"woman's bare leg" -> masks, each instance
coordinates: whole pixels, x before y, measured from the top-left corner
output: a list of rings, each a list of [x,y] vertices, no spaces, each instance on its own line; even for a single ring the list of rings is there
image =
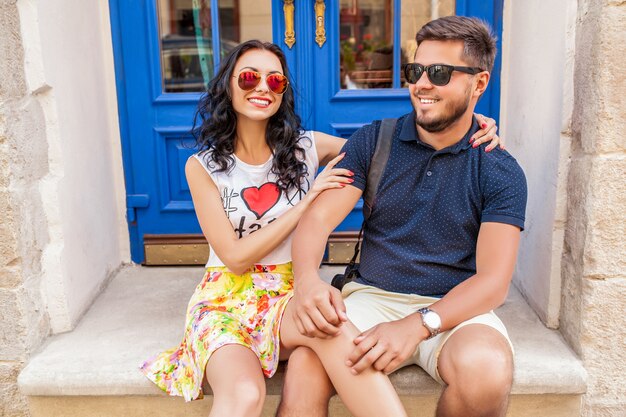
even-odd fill
[[[348,322],[343,324],[341,334],[331,339],[311,338],[302,335],[296,327],[293,315],[293,310],[291,302],[287,307],[282,320],[280,332],[281,342],[287,349],[292,349],[298,346],[306,346],[312,349],[319,357],[334,386],[343,402],[351,413],[357,417],[401,417],[407,415],[394,388],[386,375],[371,368],[355,376],[345,363],[354,346],[353,340],[360,333],[352,323]]]
[[[213,392],[213,405],[209,417],[247,417],[260,416],[265,398],[265,381],[258,358],[251,350],[243,346],[234,344],[223,346],[213,353],[206,367],[206,376]]]

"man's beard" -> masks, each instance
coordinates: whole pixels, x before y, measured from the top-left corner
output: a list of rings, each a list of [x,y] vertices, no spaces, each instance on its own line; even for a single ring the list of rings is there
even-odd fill
[[[431,120],[426,120],[425,118],[421,118],[419,112],[416,110],[416,124],[425,130],[431,133],[441,132],[446,129],[458,120],[466,111],[469,105],[471,96],[470,94],[470,90],[468,89],[464,98],[462,98],[458,101],[449,103],[444,110],[444,114]]]

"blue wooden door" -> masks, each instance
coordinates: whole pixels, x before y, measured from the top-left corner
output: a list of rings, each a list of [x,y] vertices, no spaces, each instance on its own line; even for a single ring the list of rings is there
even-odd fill
[[[127,196],[127,215],[131,240],[131,258],[139,264],[144,260],[144,236],[150,235],[189,234],[200,233],[184,174],[185,161],[193,152],[190,133],[194,112],[202,90],[219,65],[221,57],[239,42],[255,37],[275,42],[285,50],[297,92],[297,109],[306,127],[346,137],[363,124],[375,119],[398,116],[410,110],[408,92],[402,85],[399,68],[410,52],[410,41],[419,25],[439,15],[454,14],[478,16],[491,23],[500,38],[503,1],[459,0],[296,0],[291,8],[286,0],[110,0],[120,125]],[[499,62],[498,58],[490,90],[480,102],[479,111],[497,118],[499,103]],[[361,217],[358,207],[337,230],[357,230]],[[285,31],[292,29],[295,42],[289,47],[285,41]],[[325,30],[323,42],[321,29]]]

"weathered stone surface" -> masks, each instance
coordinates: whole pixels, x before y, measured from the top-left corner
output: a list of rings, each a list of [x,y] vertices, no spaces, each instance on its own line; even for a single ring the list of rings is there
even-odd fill
[[[626,221],[624,217],[624,211],[626,207],[626,157],[616,157],[604,158],[596,157],[593,161],[593,167],[589,173],[591,185],[588,198],[588,234],[586,240],[584,255],[584,276],[600,278],[623,276],[626,270],[626,246],[623,241],[626,234]]]
[[[583,315],[583,324],[581,341],[583,352],[583,362],[589,374],[589,383],[586,397],[589,402],[597,401],[601,403],[608,400],[626,399],[626,385],[618,383],[626,373],[626,351],[623,346],[626,339],[626,296],[626,275],[619,279],[601,280],[585,279],[583,285],[582,303]]]
[[[18,268],[9,268],[5,267],[0,269],[0,288],[8,289],[12,289],[18,287],[22,281],[22,277]],[[19,262],[19,258],[15,259]]]
[[[580,1],[579,6],[579,23],[577,29],[577,43],[575,78],[576,91],[575,98],[574,126],[580,130],[584,139],[583,148],[585,152],[594,154],[624,150],[623,128],[626,123],[626,115],[623,111],[623,96],[626,89],[626,68],[618,65],[605,65],[609,63],[620,63],[623,57],[623,31],[618,29],[626,26],[626,3],[614,4],[597,1]]]
[[[0,189],[0,212],[2,215],[2,220],[0,223],[0,268],[7,265],[11,264],[15,259],[19,257],[18,248],[16,242],[17,229],[20,225],[16,224],[16,219],[12,204],[10,193],[4,189]],[[0,278],[0,287],[3,287],[2,282],[2,278]]]
[[[3,56],[0,60],[0,98],[17,97],[21,96],[26,90],[26,84],[24,70],[24,56],[21,41],[19,16],[15,0],[14,1],[0,3],[0,56]]]
[[[106,397],[81,396],[49,397],[31,397],[29,400],[33,417],[113,417],[126,416],[141,417],[145,416],[156,417],[203,417],[209,415],[213,397],[207,396],[202,400],[181,404],[179,398],[163,396],[154,397],[128,396]],[[568,395],[518,396],[514,395],[511,400],[506,417],[575,417],[580,415],[580,397]],[[409,416],[434,416],[438,396],[430,396],[400,396]],[[329,410],[330,417],[351,417],[351,415],[336,395],[331,400]],[[267,395],[261,417],[274,417],[279,401],[278,395]]]
[[[20,370],[22,369],[23,365],[21,362],[6,362],[0,361],[0,384],[11,383],[15,383]]]
[[[30,280],[26,277],[24,286],[21,289],[21,295],[19,299],[21,309],[23,313],[23,317],[24,323],[27,323],[23,333],[25,349],[24,354],[29,357],[41,346],[48,335],[50,331],[50,324],[46,309],[41,300],[40,277],[32,277]]]
[[[584,264],[583,257],[588,227],[587,198],[590,186],[589,175],[592,165],[591,157],[583,155],[579,149],[576,156],[572,160],[569,173],[567,191],[568,198],[567,209],[568,216],[565,228],[565,236],[563,252],[561,313],[560,320],[560,330],[577,353],[581,355],[580,338],[580,329],[582,317],[581,312],[582,280]],[[580,148],[580,135],[576,134],[572,145]]]
[[[0,360],[7,361],[19,361],[25,359],[26,351],[24,344],[24,337],[23,318],[17,291],[0,289],[0,319]]]
[[[7,139],[6,134],[6,118],[4,114],[5,110],[1,104],[0,107],[0,190],[3,190],[7,188],[10,180],[9,178],[10,174],[10,152],[7,151],[8,147],[6,144]],[[2,101],[2,96],[0,96],[0,104]]]
[[[615,403],[608,404],[602,403],[587,403],[582,412],[582,416],[587,417],[624,417],[624,405],[623,401],[618,401]]]
[[[20,394],[15,384],[4,384],[0,383],[0,416],[13,417],[26,417],[30,416],[26,397]]]
[[[49,169],[48,162],[48,143],[46,138],[45,117],[40,102],[31,97],[14,104],[5,110],[5,115],[7,120],[6,133],[10,146],[11,182],[19,184],[23,181],[31,181],[39,179],[48,173]]]
[[[41,252],[48,240],[48,231],[41,197],[39,181],[48,171],[47,152],[48,147],[45,136],[45,119],[39,102],[32,97],[18,102],[12,102],[4,111],[11,123],[6,129],[7,141],[0,159],[7,158],[10,172],[10,193],[3,199],[0,190],[0,206],[6,201],[6,209],[10,214],[6,226],[9,230],[3,230],[0,225],[0,237],[6,236],[6,239],[0,239],[1,244],[10,245],[13,249],[12,253],[3,254],[0,245],[0,255],[6,255],[0,258],[6,264],[20,264],[22,280],[26,277],[39,277],[41,272]],[[3,286],[0,278],[0,287]]]
[[[575,100],[572,122],[572,161],[568,178],[568,207],[562,270],[563,284],[561,320],[561,331],[574,348],[582,357],[589,376],[588,391],[583,401],[584,416],[621,417],[626,406],[626,390],[620,382],[626,372],[626,354],[624,346],[626,324],[623,313],[626,309],[624,294],[626,287],[626,249],[623,241],[626,231],[623,212],[626,208],[626,172],[624,131],[626,116],[623,110],[623,97],[626,93],[626,73],[624,67],[614,70],[623,61],[623,28],[626,22],[626,1],[583,0],[578,2],[578,16],[575,67]]]

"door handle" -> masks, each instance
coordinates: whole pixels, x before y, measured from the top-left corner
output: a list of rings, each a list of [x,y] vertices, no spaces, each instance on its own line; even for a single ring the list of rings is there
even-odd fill
[[[294,14],[295,8],[294,4],[294,0],[284,0],[283,5],[284,16],[285,22],[285,34],[284,43],[288,46],[290,50],[295,43]]]
[[[316,16],[315,33],[316,37],[315,38],[316,43],[318,44],[320,48],[323,46],[326,41],[325,20],[325,0],[316,0],[314,7]]]

